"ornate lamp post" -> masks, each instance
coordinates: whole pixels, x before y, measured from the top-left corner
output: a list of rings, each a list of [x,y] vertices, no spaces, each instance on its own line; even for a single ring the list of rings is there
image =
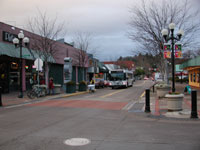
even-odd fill
[[[170,39],[171,41],[171,47],[172,45],[171,55],[172,71],[172,92],[175,92],[175,65],[174,50],[174,45],[176,41],[179,41],[184,34],[184,31],[180,29],[177,34],[177,37],[174,36],[175,23],[174,25],[174,23],[170,23],[169,26],[169,30],[171,33],[169,36],[168,29],[163,29],[161,33],[167,43]]]
[[[22,83],[22,69],[23,71],[22,62],[22,52],[23,42],[26,47],[27,47],[29,43],[29,39],[28,37],[24,37],[23,31],[22,33],[21,31],[18,35],[18,38],[14,38],[13,41],[14,44],[16,48],[19,47],[20,49],[20,93],[18,97],[19,98],[23,98],[23,94]]]

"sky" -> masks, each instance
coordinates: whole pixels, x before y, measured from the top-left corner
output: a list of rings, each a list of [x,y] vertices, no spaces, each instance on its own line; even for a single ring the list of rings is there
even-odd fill
[[[93,37],[91,49],[95,49],[97,53],[96,57],[102,61],[115,60],[122,56],[129,56],[134,55],[133,50],[137,47],[136,44],[127,37],[128,25],[130,18],[129,8],[133,5],[138,5],[142,0],[0,0],[0,21],[15,26],[26,29],[27,25],[27,21],[29,18],[34,17],[38,9],[43,12],[46,12],[48,16],[54,18],[57,16],[59,21],[62,22],[64,21],[67,32],[66,36],[64,37],[66,42],[71,43],[74,36],[76,32],[87,32],[91,33]],[[197,5],[200,5],[200,0],[191,0],[197,3]],[[160,0],[154,0],[159,2]]]
[[[72,42],[73,37],[76,32],[87,32],[91,33],[93,38],[91,42],[91,49],[93,48],[97,50],[98,55],[97,53],[96,57],[102,61],[109,60],[115,60],[121,56],[127,56],[132,55],[132,51],[134,44],[127,36],[128,24],[130,17],[129,8],[133,3],[136,4],[141,0],[55,0],[0,0],[0,21],[15,26],[26,29],[27,24],[27,20],[31,17],[35,16],[37,9],[41,10],[42,12],[46,12],[48,16],[52,16],[54,19],[57,15],[59,21],[64,21],[67,32],[65,39],[66,42]]]

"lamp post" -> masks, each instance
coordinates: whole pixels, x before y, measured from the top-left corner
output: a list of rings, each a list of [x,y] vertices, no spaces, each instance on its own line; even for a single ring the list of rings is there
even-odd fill
[[[24,37],[23,31],[22,33],[21,31],[18,35],[18,38],[14,38],[13,41],[14,44],[16,48],[19,47],[20,49],[20,93],[18,97],[19,98],[23,98],[23,92],[22,85],[23,87],[22,82],[22,73],[23,69],[22,62],[22,52],[23,42],[26,47],[27,47],[29,43],[29,39],[28,37]]]
[[[171,41],[171,47],[172,45],[171,55],[172,71],[172,92],[175,92],[175,65],[174,50],[174,45],[176,41],[179,41],[184,34],[184,31],[180,29],[177,34],[177,37],[174,36],[175,23],[174,25],[174,23],[170,23],[169,26],[169,30],[171,33],[169,36],[168,29],[163,29],[161,33],[167,43],[170,39]]]

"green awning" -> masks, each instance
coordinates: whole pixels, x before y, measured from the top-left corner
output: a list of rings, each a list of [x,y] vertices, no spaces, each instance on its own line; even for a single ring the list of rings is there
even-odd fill
[[[176,66],[176,72],[182,72],[183,71],[180,67],[180,65],[176,65],[175,68]]]
[[[8,44],[1,42],[0,43],[0,55],[6,55],[11,57],[20,58],[20,48],[15,48],[14,44]],[[39,56],[36,51],[28,49],[23,47],[22,50],[22,58],[31,60],[35,60],[35,59],[39,58]],[[55,61],[53,57],[51,56],[47,59],[49,59],[48,62],[56,63],[55,62]],[[44,58],[42,57],[41,58],[44,62]]]
[[[200,56],[199,55],[198,57],[191,59],[185,62],[180,65],[180,69],[185,69],[183,68],[191,67],[200,66]]]

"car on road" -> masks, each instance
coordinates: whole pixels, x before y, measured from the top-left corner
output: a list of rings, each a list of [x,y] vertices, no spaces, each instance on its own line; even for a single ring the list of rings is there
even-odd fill
[[[108,87],[109,85],[109,81],[108,80],[104,80],[104,87]]]
[[[102,79],[96,78],[95,81],[95,88],[101,88],[99,87],[103,88],[104,86],[104,80]]]

